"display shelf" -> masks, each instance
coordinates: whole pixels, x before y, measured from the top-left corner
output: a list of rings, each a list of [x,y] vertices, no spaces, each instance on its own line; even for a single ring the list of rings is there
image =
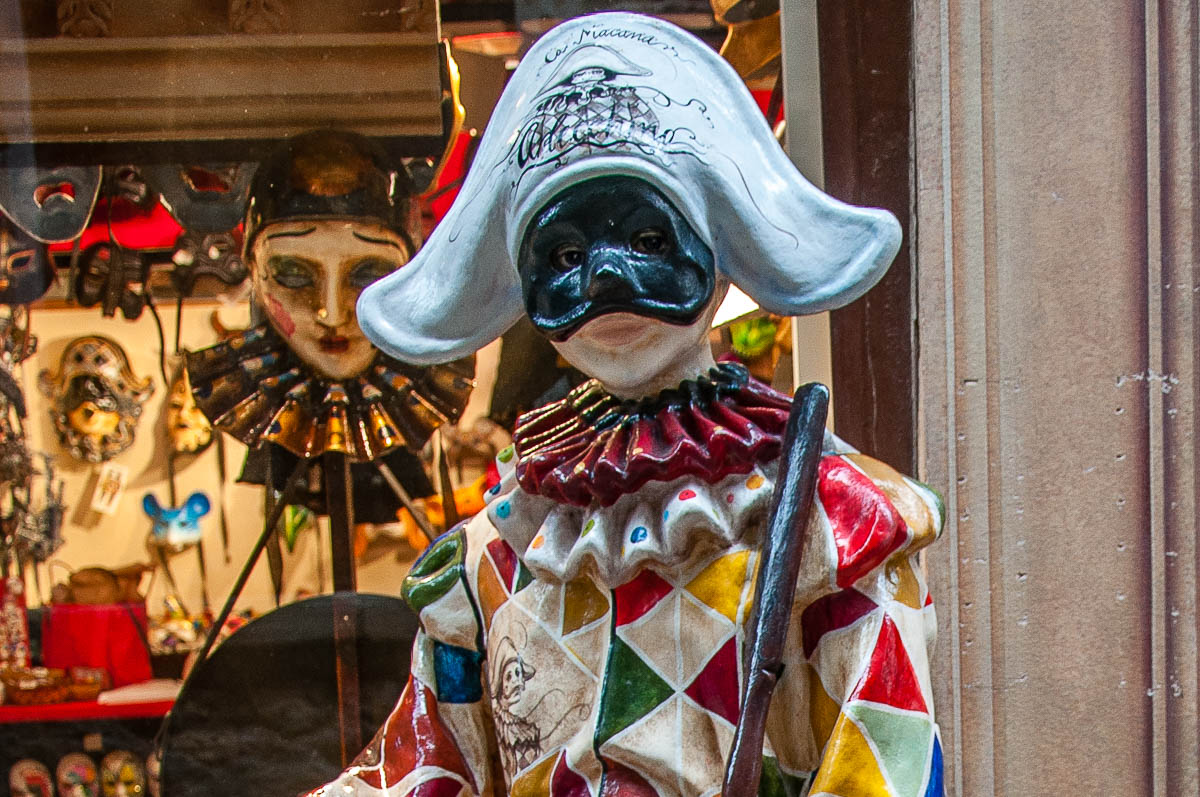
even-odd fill
[[[135,718],[161,718],[169,712],[174,704],[174,700],[165,700],[118,704],[101,704],[93,700],[29,706],[0,705],[0,724],[43,722],[75,722],[91,720],[128,719]]]
[[[33,142],[67,162],[140,162],[148,158],[250,159],[277,140],[311,128],[335,125],[368,135],[404,140],[410,148],[437,153],[443,134],[438,39],[436,33],[346,34],[279,36],[240,35],[101,39],[0,39],[0,110],[6,119],[0,143]]]

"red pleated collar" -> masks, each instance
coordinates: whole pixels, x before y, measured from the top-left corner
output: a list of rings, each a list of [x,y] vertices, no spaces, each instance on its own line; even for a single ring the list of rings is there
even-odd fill
[[[744,366],[723,362],[701,377],[647,399],[623,401],[606,392],[595,379],[580,385],[563,399],[519,417],[514,434],[517,480],[524,491],[576,506],[609,505],[651,481],[671,481],[690,474],[711,483],[778,458],[791,399],[750,377]]]

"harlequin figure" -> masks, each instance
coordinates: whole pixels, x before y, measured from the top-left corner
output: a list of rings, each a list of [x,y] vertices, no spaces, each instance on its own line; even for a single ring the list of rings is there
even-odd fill
[[[705,45],[668,23],[633,15],[601,14],[573,20],[548,33],[526,55],[496,109],[460,198],[412,264],[363,292],[358,311],[367,333],[391,353],[430,363],[475,350],[524,313],[566,359],[592,378],[566,397],[519,418],[512,447],[498,456],[502,477],[481,513],[436,541],[405,580],[403,593],[422,619],[409,683],[387,723],[357,762],[319,794],[709,795],[718,794],[739,713],[747,627],[790,400],[731,364],[715,365],[707,341],[711,319],[730,281],[772,312],[788,316],[833,308],[860,296],[884,272],[899,244],[899,226],[887,212],[845,206],[806,183],[782,152],[736,73]],[[916,557],[941,528],[940,504],[934,492],[827,435],[804,542],[784,666],[767,721],[761,794],[941,796],[941,753],[933,716],[928,654],[936,623]]]

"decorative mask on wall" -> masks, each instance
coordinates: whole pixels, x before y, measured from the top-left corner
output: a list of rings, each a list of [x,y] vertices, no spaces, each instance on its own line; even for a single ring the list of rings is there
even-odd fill
[[[104,797],[139,797],[146,792],[146,778],[144,769],[138,758],[128,751],[115,751],[105,756],[100,765],[101,784]]]
[[[62,444],[78,459],[97,463],[112,459],[132,445],[137,421],[141,414],[143,404],[153,392],[152,380],[134,376],[125,351],[115,342],[102,336],[89,336],[73,340],[63,353],[58,374],[54,374],[48,369],[42,370],[39,382],[44,393],[53,401],[52,418]]]
[[[86,227],[97,199],[101,183],[101,166],[47,168],[36,165],[31,150],[16,147],[8,152],[5,164],[0,170],[0,208],[20,228],[38,241],[49,243],[72,240],[80,236]]]
[[[184,165],[180,164],[156,164],[144,166],[143,171],[151,187],[158,191],[164,204],[181,226],[187,231],[199,233],[227,232],[237,226],[244,216],[251,182],[255,172],[255,163],[236,163]]]
[[[472,360],[423,369],[383,356],[366,338],[357,323],[355,303],[364,286],[404,265],[414,250],[419,227],[406,174],[389,170],[384,155],[371,140],[348,132],[323,130],[303,134],[284,143],[261,165],[254,180],[245,229],[245,249],[253,280],[255,304],[263,310],[269,322],[203,351],[188,354],[187,365],[197,405],[214,424],[252,447],[268,440],[305,459],[329,451],[340,451],[363,463],[402,445],[418,450],[438,425],[459,417],[472,387]]]
[[[57,765],[56,770],[59,797],[99,797],[100,787],[98,770],[94,761],[84,753],[72,753],[63,757]]]
[[[235,33],[258,34],[274,34],[288,32],[289,11],[287,5],[283,0],[229,0],[228,14],[230,31]]]
[[[43,296],[55,279],[54,264],[47,245],[38,241],[5,219],[0,219],[0,304],[27,304]]]
[[[18,550],[25,556],[38,563],[46,562],[63,545],[62,527],[66,507],[64,502],[65,482],[59,479],[56,484],[52,456],[42,453],[43,465],[41,474],[44,484],[44,493],[41,507],[36,509],[30,500],[24,500],[14,493],[13,504],[17,520],[15,539]],[[29,484],[33,476],[32,472],[23,484]]]
[[[147,493],[143,499],[143,510],[152,522],[152,535],[154,543],[173,552],[178,552],[201,541],[202,532],[198,521],[211,510],[211,504],[207,496],[201,492],[193,492],[181,507],[161,507],[153,493]]]
[[[213,432],[211,423],[196,405],[186,369],[181,369],[171,386],[167,401],[166,418],[167,431],[173,452],[177,454],[195,454],[205,449],[212,442]]]
[[[58,35],[79,38],[105,37],[109,35],[114,15],[115,0],[56,0]]]
[[[146,304],[144,286],[149,273],[149,262],[141,252],[117,247],[108,242],[100,242],[90,246],[81,254],[78,271],[75,278],[75,300],[83,307],[93,307],[99,304],[105,317],[113,317],[119,308],[126,320],[134,320],[140,316]]]
[[[36,349],[36,338],[29,337],[27,324],[28,314],[24,307],[8,307],[8,312],[0,315],[0,484],[16,488],[27,486],[34,471],[32,457],[27,447],[21,420],[26,417],[26,401],[20,384],[13,375],[16,366]]]
[[[38,338],[29,332],[29,313],[23,305],[10,305],[6,311],[0,309],[0,364],[10,370],[36,353],[38,346]],[[9,391],[0,390],[6,397]]]
[[[41,763],[32,759],[22,759],[12,766],[9,773],[9,783],[11,794],[15,797],[54,797],[53,783],[49,770]]]
[[[153,207],[158,201],[158,195],[148,184],[140,168],[133,165],[121,165],[105,170],[104,183],[104,192],[106,196],[119,198],[140,209],[147,210]]]
[[[172,259],[174,266],[170,276],[179,295],[189,296],[193,292],[196,280],[203,276],[210,276],[229,286],[241,283],[249,273],[244,263],[238,243],[231,232],[201,233],[186,231],[177,239]]]

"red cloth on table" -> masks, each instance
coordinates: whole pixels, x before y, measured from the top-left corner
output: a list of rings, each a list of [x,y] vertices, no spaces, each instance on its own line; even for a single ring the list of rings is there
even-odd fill
[[[47,606],[43,622],[43,661],[50,668],[97,667],[107,669],[113,688],[147,680],[152,677],[150,658],[142,637],[147,625],[145,604],[123,604],[83,605],[68,604]]]

